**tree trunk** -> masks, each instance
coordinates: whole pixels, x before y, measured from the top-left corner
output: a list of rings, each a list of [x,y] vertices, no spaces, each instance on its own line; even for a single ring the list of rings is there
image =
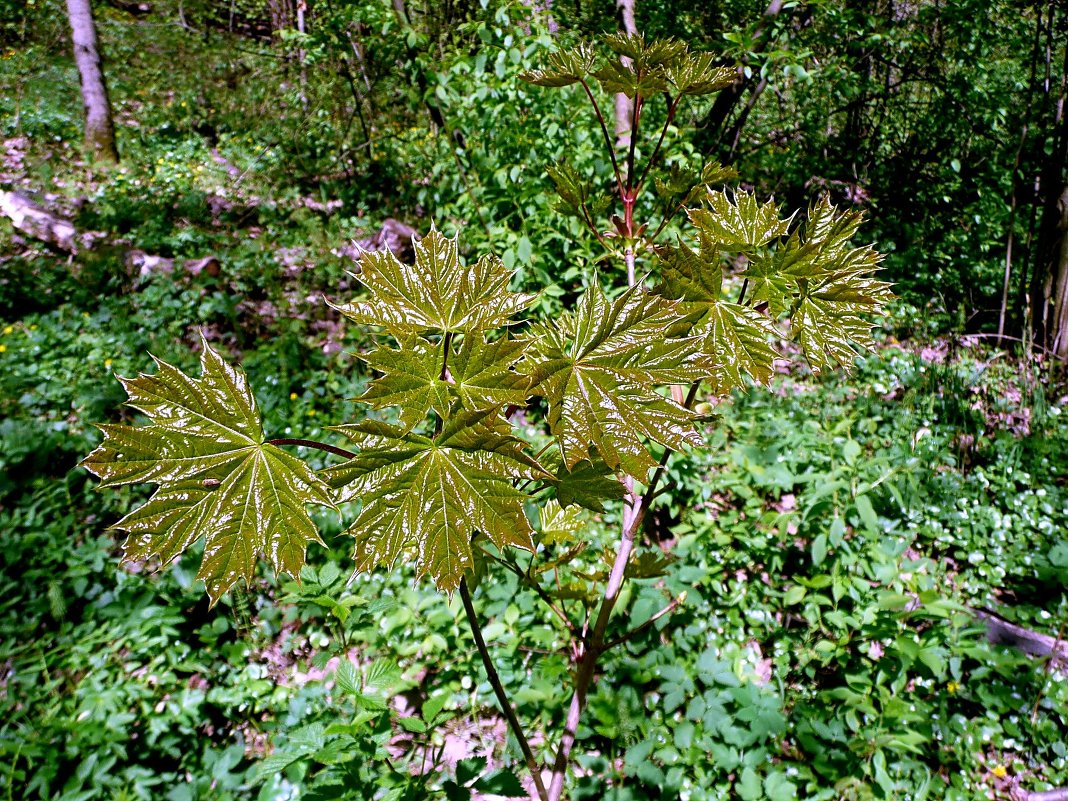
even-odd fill
[[[629,147],[633,114],[633,100],[622,93],[617,93],[615,100],[615,131],[617,139],[617,146],[622,149]],[[637,33],[635,15],[634,0],[617,0],[617,7],[620,12],[622,31],[630,36]]]
[[[1063,42],[1064,53],[1060,85],[1052,107],[1053,114],[1048,139],[1050,146],[1043,156],[1039,182],[1041,190],[1036,202],[1041,204],[1041,218],[1031,284],[1031,302],[1035,343],[1058,356],[1068,356],[1068,162],[1068,115],[1064,106],[1068,100],[1068,42]],[[1056,28],[1051,24],[1050,36]]]
[[[100,162],[117,163],[119,158],[116,146],[111,110],[100,58],[90,0],[67,0],[68,17],[71,29],[75,61],[79,72],[85,116],[85,144],[92,157]]]
[[[1059,199],[1060,215],[1060,223],[1057,230],[1059,241],[1051,268],[1051,291],[1049,296],[1050,318],[1047,334],[1050,349],[1054,355],[1068,361],[1068,185],[1064,185]]]
[[[741,99],[746,90],[750,85],[751,79],[746,78],[742,65],[738,65],[738,79],[733,85],[726,88],[718,94],[712,106],[699,127],[697,144],[703,152],[711,152],[714,146],[720,142],[726,129],[726,121]],[[764,37],[770,24],[783,9],[784,4],[783,0],[771,0],[753,29],[750,40],[754,44],[760,42]],[[740,136],[741,128],[737,126],[731,135]]]

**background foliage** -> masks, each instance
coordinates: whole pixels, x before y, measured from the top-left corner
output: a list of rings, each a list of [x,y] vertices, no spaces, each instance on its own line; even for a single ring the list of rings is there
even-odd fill
[[[369,377],[353,356],[369,343],[319,301],[346,280],[347,242],[371,235],[391,215],[423,229],[431,216],[473,254],[494,250],[521,276],[516,289],[548,286],[537,311],[553,314],[579,294],[599,252],[574,218],[558,215],[544,168],[566,152],[584,175],[606,174],[579,94],[541,91],[515,80],[557,42],[616,28],[610,4],[470,4],[312,3],[303,36],[284,2],[155,3],[147,14],[124,4],[95,6],[119,133],[122,166],[96,174],[80,160],[80,104],[61,3],[0,3],[0,106],[4,143],[0,181],[153,255],[219,258],[219,272],[134,275],[112,255],[70,263],[0,221],[0,582],[0,781],[11,798],[270,798],[461,797],[470,790],[514,790],[498,767],[516,764],[456,606],[408,573],[347,579],[348,548],[331,513],[315,514],[325,535],[299,585],[266,574],[211,609],[194,579],[199,552],[165,572],[118,570],[118,538],[106,528],[145,495],[138,489],[97,495],[75,462],[99,442],[92,422],[132,422],[114,377],[148,369],[147,352],[194,373],[198,332],[243,364],[272,433],[318,437],[321,421],[351,418]],[[792,4],[769,21],[755,2],[638,4],[639,28],[741,61],[762,93],[718,122],[711,102],[692,111],[697,134],[669,133],[668,162],[694,168],[711,156],[732,161],[757,192],[802,207],[822,192],[868,213],[870,235],[904,301],[853,379],[781,369],[770,392],[738,393],[716,407],[705,453],[674,464],[665,508],[647,523],[645,551],[668,556],[661,576],[637,582],[622,606],[640,621],[685,589],[682,608],[612,655],[591,701],[575,798],[978,798],[1068,784],[1063,726],[1068,694],[1061,672],[986,641],[968,608],[986,608],[1055,637],[1067,620],[1068,424],[1056,375],[1042,358],[986,348],[999,305],[1007,232],[1027,242],[1026,179],[1051,148],[1042,69],[1030,71],[1035,42],[1053,41],[1050,83],[1056,87],[1064,39],[1063,12],[1022,3]],[[560,636],[511,578],[484,586],[481,613],[523,717],[560,717],[567,658],[554,650]],[[593,515],[589,570],[618,522],[612,509]],[[1027,296],[1031,260],[1013,277],[1012,298]]]

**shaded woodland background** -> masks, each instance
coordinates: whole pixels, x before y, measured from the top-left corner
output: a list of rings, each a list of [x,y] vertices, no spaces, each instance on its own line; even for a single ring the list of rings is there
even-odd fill
[[[543,91],[515,79],[559,44],[616,30],[626,22],[611,1],[502,2],[114,0],[92,4],[115,141],[86,121],[66,5],[49,0],[0,0],[0,709],[0,780],[11,798],[463,798],[484,769],[517,764],[454,605],[404,572],[347,583],[348,545],[335,536],[300,584],[271,577],[211,609],[194,583],[197,555],[160,574],[120,568],[114,522],[143,489],[99,496],[77,463],[100,439],[93,423],[131,419],[115,377],[150,369],[148,352],[189,369],[200,330],[245,365],[271,429],[306,436],[353,416],[368,376],[353,355],[367,343],[321,302],[350,290],[356,246],[404,248],[412,231],[459,231],[468,255],[499,252],[523,288],[543,289],[538,312],[554,315],[577,295],[602,253],[578,221],[559,215],[545,167],[566,155],[583,174],[605,174],[594,121],[578,93]],[[1063,637],[1068,616],[1068,433],[1063,366],[1068,350],[1068,11],[1062,2],[989,1],[634,2],[635,27],[649,37],[673,36],[739,67],[737,87],[692,108],[667,137],[667,163],[692,169],[715,157],[738,168],[743,185],[801,209],[822,195],[859,210],[899,298],[874,354],[859,360],[855,374],[819,377],[787,364],[770,392],[739,393],[708,428],[709,452],[677,463],[664,511],[649,521],[646,544],[678,558],[625,603],[638,618],[663,606],[663,593],[688,591],[688,604],[613,657],[592,699],[574,798],[1037,799],[1068,785]],[[531,604],[505,580],[481,600],[523,715],[559,715],[566,659]],[[988,641],[990,615],[1008,640],[1038,636],[1037,656]]]

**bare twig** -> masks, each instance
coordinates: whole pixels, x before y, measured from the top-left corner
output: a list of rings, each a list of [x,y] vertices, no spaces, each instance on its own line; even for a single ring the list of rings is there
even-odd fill
[[[489,680],[502,711],[519,745],[533,780],[540,801],[549,801],[541,776],[540,769],[498,674],[494,666],[480,628],[466,580],[462,578],[459,587],[461,598],[470,628]]]
[[[664,607],[647,620],[623,635],[605,643],[602,649],[606,651],[635,638],[648,629],[658,620],[674,611],[679,606],[684,602],[688,593],[684,591]]]
[[[277,439],[268,440],[266,444],[277,446],[287,445],[307,447],[331,453],[347,459],[351,459],[356,458],[357,454],[339,447],[312,440],[293,438],[281,438]]]
[[[517,565],[488,552],[484,548],[480,548],[481,552],[488,558],[501,565],[517,576],[524,585],[530,587],[549,608],[564,624],[572,635],[577,634],[577,628],[574,623],[554,601],[536,579],[526,573]]]

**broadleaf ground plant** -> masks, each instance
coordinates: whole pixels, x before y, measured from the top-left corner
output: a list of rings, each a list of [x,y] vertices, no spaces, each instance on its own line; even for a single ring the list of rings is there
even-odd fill
[[[104,442],[82,462],[107,485],[151,482],[158,488],[150,500],[115,525],[128,533],[126,559],[170,561],[202,536],[207,541],[200,573],[213,602],[242,579],[249,582],[261,557],[277,571],[298,576],[308,543],[320,541],[306,506],[358,508],[350,529],[357,572],[410,560],[446,594],[458,591],[491,684],[530,770],[534,795],[555,801],[564,795],[575,739],[600,656],[671,612],[684,598],[672,598],[649,620],[633,622],[612,614],[626,582],[656,576],[663,561],[657,552],[636,554],[635,541],[660,488],[671,453],[703,444],[695,424],[710,415],[710,401],[773,375],[777,344],[789,329],[814,371],[849,364],[856,348],[869,344],[870,318],[890,297],[888,285],[875,278],[879,257],[870,247],[852,245],[861,217],[820,200],[800,219],[743,190],[724,187],[736,174],[718,163],[657,169],[684,99],[729,87],[736,72],[676,42],[622,35],[554,53],[544,68],[523,74],[528,83],[547,88],[578,86],[588,97],[613,170],[607,181],[562,162],[547,169],[565,213],[575,214],[606,249],[606,257],[570,310],[549,320],[524,317],[537,296],[511,291],[513,275],[494,254],[465,265],[457,241],[433,229],[414,245],[414,264],[404,264],[390,251],[363,254],[358,277],[366,293],[334,307],[356,324],[380,330],[382,343],[361,358],[378,375],[362,398],[372,414],[333,429],[352,443],[347,448],[299,439],[267,439],[245,376],[204,342],[199,380],[159,361],[157,373],[123,381],[131,405],[149,416],[148,426],[103,425]],[[572,699],[561,731],[543,731],[546,755],[536,754],[496,671],[477,618],[471,590],[496,570],[508,570],[543,601],[572,654]],[[592,560],[584,552],[584,514],[619,508],[619,541]],[[625,93],[632,109],[629,138],[614,142],[597,98]],[[343,460],[316,473],[285,446],[317,447]],[[666,102],[653,135],[642,136],[647,104]],[[548,433],[542,448],[528,440],[532,423],[541,420]],[[675,241],[661,241],[682,217]]]

